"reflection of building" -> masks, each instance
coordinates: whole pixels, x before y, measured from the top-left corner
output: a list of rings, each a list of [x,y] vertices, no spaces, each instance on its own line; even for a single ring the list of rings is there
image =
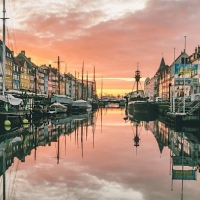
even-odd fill
[[[69,135],[73,133],[80,127],[84,127],[93,126],[95,122],[95,117],[94,113],[90,113],[86,114],[78,115],[67,116],[67,115],[56,117],[49,119],[45,118],[37,121],[33,121],[31,125],[20,132],[17,129],[16,133],[14,132],[10,138],[5,139],[5,142],[0,142],[0,150],[4,147],[3,149],[6,155],[6,170],[10,167],[14,160],[14,157],[17,157],[21,162],[25,162],[25,157],[31,154],[32,150],[34,150],[34,155],[36,160],[36,153],[37,147],[49,145],[50,147],[52,142],[58,142],[61,135]],[[2,165],[0,165],[0,177],[2,174]],[[2,155],[0,152],[0,163],[2,163]]]
[[[184,156],[184,160],[183,164],[187,165],[188,166],[197,166],[200,162],[200,151],[199,138],[196,137],[194,133],[190,132],[189,133],[185,132],[184,133],[184,138],[182,137],[182,133],[180,132],[176,132],[172,130],[165,126],[165,124],[157,120],[157,121],[145,123],[145,127],[153,133],[157,141],[159,148],[161,154],[164,147],[169,147],[171,151],[172,161],[173,159],[176,164],[178,163],[182,163],[181,158],[182,160],[182,156]]]

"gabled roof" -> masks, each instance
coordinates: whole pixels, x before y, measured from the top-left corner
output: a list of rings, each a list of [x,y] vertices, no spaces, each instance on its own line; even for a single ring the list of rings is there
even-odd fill
[[[165,70],[166,69],[166,65],[163,57],[162,57],[159,68],[157,71],[157,73],[159,73]]]
[[[25,62],[26,61],[22,61],[20,60],[16,57],[14,57],[14,61],[18,66],[23,67]]]
[[[59,71],[55,68],[51,68],[51,72],[55,74],[57,74],[57,71]]]
[[[34,63],[29,60],[29,58],[27,58],[22,52],[20,53],[16,56],[19,60],[23,61],[21,60],[26,61],[27,65],[28,68],[37,67]]]
[[[14,62],[14,59],[12,51],[5,45],[5,49],[6,47],[5,51],[11,54],[11,58]],[[1,39],[0,41],[0,46],[4,45],[3,44],[3,42]],[[2,63],[2,54],[1,52],[0,55],[0,60]],[[2,53],[2,48],[0,48],[0,50]],[[6,55],[7,55],[7,54],[6,53]],[[7,58],[8,58],[8,57],[7,56]],[[9,58],[10,58],[10,57],[9,56]]]
[[[181,53],[175,60],[172,64],[173,66],[173,63],[176,63],[178,59],[184,55],[188,57],[188,54],[184,51],[182,52]]]

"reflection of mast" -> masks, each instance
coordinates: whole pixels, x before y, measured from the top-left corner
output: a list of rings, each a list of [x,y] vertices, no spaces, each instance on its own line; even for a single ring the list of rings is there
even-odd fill
[[[102,105],[100,110],[101,114],[101,134],[102,132],[102,116],[103,112],[102,114],[102,108],[103,110]]]
[[[60,138],[59,140],[60,136],[60,125],[58,128],[58,139],[57,137],[58,142],[57,153],[57,164],[59,164],[60,152]]]
[[[138,127],[139,123],[137,121],[136,123],[136,127],[135,125],[136,129],[136,131],[133,141],[134,139],[134,146],[136,146],[136,156],[137,154],[137,148],[139,145],[139,141],[140,139],[138,133]]]
[[[75,128],[75,145],[76,143],[76,135],[77,131],[76,126],[76,121],[74,122]]]
[[[66,133],[65,135],[65,156],[66,154]]]
[[[82,155],[82,159],[83,157],[83,121],[81,121],[81,145]]]
[[[88,120],[89,114],[87,114],[87,118],[86,129],[86,140],[87,142],[88,129],[88,125],[89,127],[88,122],[89,118]]]
[[[35,145],[34,159],[36,160],[36,155],[37,145],[36,141],[37,143],[37,127],[35,127],[35,139],[34,137],[35,141],[34,139]]]
[[[193,158],[187,155],[189,151],[188,146],[184,147],[185,144],[187,144],[185,141],[184,132],[177,134],[176,138],[172,138],[171,140],[173,146],[171,148],[173,152],[173,155],[171,156],[172,160],[172,183],[171,190],[173,190],[173,180],[181,180],[181,200],[183,200],[183,184],[184,180],[197,180],[196,174],[197,172],[197,168],[194,169],[195,166],[197,166],[197,162],[194,162]],[[190,143],[190,150],[191,152],[189,154],[195,153],[191,147],[192,146]],[[190,169],[184,169],[184,166],[190,167]],[[180,135],[181,133],[181,137]]]
[[[94,147],[94,137],[96,126],[97,115],[96,117],[97,113],[92,113],[95,114],[95,115],[96,116],[92,115],[92,126],[93,140],[93,149]],[[101,108],[101,110],[102,110],[102,109]]]
[[[5,154],[5,150],[2,150],[3,162],[3,200],[6,200],[6,178],[5,174],[6,168],[6,161]]]
[[[79,130],[79,126],[78,121],[76,121],[77,125],[77,148],[79,148],[78,135]]]

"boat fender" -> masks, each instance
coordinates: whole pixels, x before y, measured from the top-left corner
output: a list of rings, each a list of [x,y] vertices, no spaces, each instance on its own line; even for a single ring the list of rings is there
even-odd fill
[[[28,124],[28,120],[27,119],[23,119],[23,124]]]
[[[28,128],[28,126],[29,128],[28,123],[24,123],[26,124],[23,124],[23,128]]]
[[[11,122],[9,120],[5,120],[4,123],[5,126],[11,126]]]
[[[8,131],[9,130],[11,129],[11,126],[6,125],[5,124],[4,129]]]

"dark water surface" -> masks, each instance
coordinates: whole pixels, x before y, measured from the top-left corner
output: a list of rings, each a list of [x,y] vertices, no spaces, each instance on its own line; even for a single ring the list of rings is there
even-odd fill
[[[123,200],[178,200],[183,199],[187,200],[200,198],[200,189],[199,172],[197,168],[199,145],[197,136],[191,134],[192,139],[184,133],[178,133],[168,129],[164,124],[158,121],[150,122],[135,122],[128,119],[124,120],[126,110],[118,108],[103,108],[81,122],[82,117],[77,118],[73,117],[67,122],[68,126],[64,131],[59,124],[59,120],[48,120],[45,127],[43,123],[34,125],[30,130],[29,137],[24,135],[23,142],[23,148],[13,156],[15,162],[6,170],[6,199],[13,200],[19,200],[23,199],[34,200]],[[176,180],[172,180],[172,170],[189,170],[188,173],[195,170],[195,175],[197,180],[181,180],[187,178]],[[183,159],[187,156],[193,159],[194,166],[183,166]],[[181,165],[177,166],[173,166],[171,156],[175,155],[179,160],[181,157]],[[1,175],[0,180],[0,198],[2,199],[2,186],[3,183]],[[31,140],[32,146],[26,141]],[[188,179],[193,179],[192,175]],[[58,140],[58,133],[60,136]]]

